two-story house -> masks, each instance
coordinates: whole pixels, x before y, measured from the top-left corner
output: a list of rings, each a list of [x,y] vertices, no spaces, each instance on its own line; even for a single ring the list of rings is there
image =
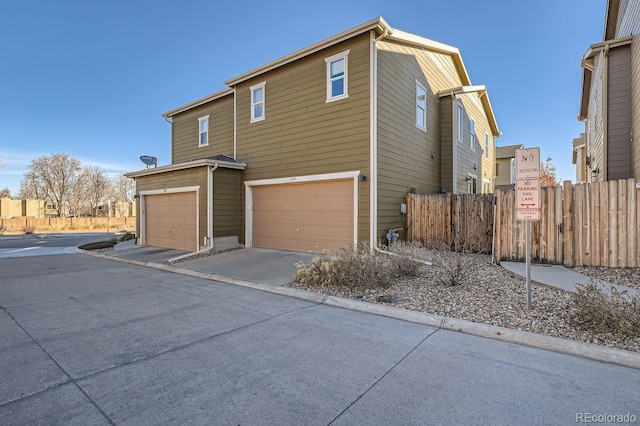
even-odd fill
[[[458,49],[392,28],[383,18],[377,18],[225,81],[228,88],[162,114],[171,124],[171,164],[127,174],[136,180],[138,211],[138,243],[194,250],[215,247],[220,238],[236,238],[246,246],[315,252],[333,251],[340,245],[368,241],[373,245],[382,242],[389,228],[404,228],[405,198],[407,192],[434,193],[477,193],[494,190],[495,138],[500,135],[486,88],[472,84]]]
[[[524,144],[513,144],[515,145],[498,146],[495,150],[496,154],[495,177],[494,184],[496,188],[507,189],[513,189],[516,180],[515,171],[516,170],[515,163],[516,151],[524,148]]]
[[[584,55],[582,61],[582,86],[578,119],[585,122],[585,133],[573,141],[574,159],[577,170],[576,177],[585,178],[587,182],[632,178],[640,179],[640,87],[640,2],[633,0],[607,0],[603,41],[590,46]]]

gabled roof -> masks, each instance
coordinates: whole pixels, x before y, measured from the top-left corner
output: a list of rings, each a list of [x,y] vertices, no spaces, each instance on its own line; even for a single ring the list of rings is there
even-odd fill
[[[515,144],[517,145],[496,146],[496,159],[502,159],[515,158],[515,151],[524,147],[524,144]]]
[[[164,113],[162,115],[165,119],[173,116],[177,114],[199,106],[212,101],[234,93],[234,88],[227,88],[222,90],[206,96],[202,98],[196,100],[172,110]]]
[[[606,8],[605,21],[603,40],[609,40],[615,38],[616,31],[620,5],[620,0],[608,0]]]
[[[378,36],[394,41],[398,41],[439,53],[450,55],[464,87],[471,86],[471,81],[461,56],[460,52],[457,48],[416,35],[392,28],[381,16],[364,23],[323,40],[239,75],[224,82],[229,88],[192,102],[163,114],[163,117],[167,118],[179,113],[232,93],[236,85],[325,49],[373,30]],[[494,136],[501,136],[490,101],[486,93],[481,97],[483,107],[488,118]]]

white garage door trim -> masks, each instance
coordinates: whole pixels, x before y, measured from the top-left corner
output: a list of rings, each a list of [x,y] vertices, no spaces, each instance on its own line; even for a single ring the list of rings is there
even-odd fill
[[[358,237],[358,178],[360,175],[360,171],[350,171],[346,172],[313,175],[299,176],[271,179],[245,181],[245,247],[253,247],[253,198],[252,187],[258,186],[287,184],[347,179],[353,179],[354,190],[353,209],[354,213],[353,218],[353,243],[357,245]]]
[[[139,191],[140,201],[140,208],[141,214],[140,221],[140,245],[146,245],[146,215],[145,196],[150,195],[158,195],[174,193],[196,192],[196,247],[200,248],[199,241],[199,213],[198,202],[200,198],[199,191],[200,193],[200,186],[191,186],[187,187],[183,187],[155,190]]]

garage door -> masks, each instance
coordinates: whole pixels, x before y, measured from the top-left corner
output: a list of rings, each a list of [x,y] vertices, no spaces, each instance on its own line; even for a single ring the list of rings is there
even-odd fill
[[[302,183],[259,186],[252,187],[253,199],[253,246],[258,247],[319,253],[326,252],[333,252],[341,245],[353,243],[354,237],[354,186],[352,178],[346,180],[324,181]]]
[[[196,192],[184,192],[167,194],[151,195],[145,195],[145,245],[171,248],[190,251],[196,251],[198,242],[196,204]]]

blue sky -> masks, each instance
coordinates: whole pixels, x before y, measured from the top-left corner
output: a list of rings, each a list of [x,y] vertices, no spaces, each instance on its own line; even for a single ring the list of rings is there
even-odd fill
[[[170,126],[160,114],[224,88],[223,81],[373,18],[383,16],[391,26],[459,48],[473,84],[486,84],[502,135],[497,141],[497,146],[521,143],[527,147],[540,146],[542,159],[550,155],[561,179],[574,180],[574,167],[571,163],[571,142],[585,127],[577,119],[581,75],[580,60],[589,45],[602,40],[606,0],[541,0],[535,1],[491,0],[349,1],[333,2],[217,0],[150,1],[24,0],[3,2],[0,14],[0,153],[6,166],[0,170],[0,188],[8,187],[15,194],[31,159],[61,152],[102,168],[111,176],[145,167],[137,159],[142,154],[158,156],[158,165],[170,164]]]

